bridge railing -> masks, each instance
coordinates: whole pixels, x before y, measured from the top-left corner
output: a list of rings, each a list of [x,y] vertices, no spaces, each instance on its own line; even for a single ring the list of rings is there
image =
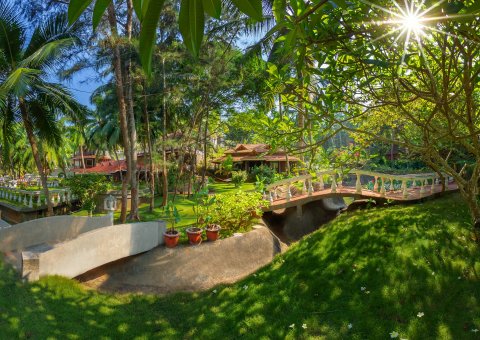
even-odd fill
[[[15,188],[7,187],[0,186],[0,199],[11,202],[17,205],[33,208],[34,206],[38,207],[43,204],[47,205],[46,199],[43,195],[43,190],[30,191],[32,190],[23,190]],[[71,193],[70,189],[54,189],[50,191],[50,199],[53,205],[57,205],[70,202],[77,199],[77,197]]]
[[[316,192],[324,191],[327,193],[336,193],[344,187],[355,188],[355,194],[361,195],[367,192],[373,192],[377,193],[382,197],[386,197],[388,193],[401,192],[403,198],[408,199],[411,193],[408,189],[415,189],[419,188],[419,193],[421,197],[435,192],[435,185],[441,184],[441,178],[437,173],[419,174],[397,175],[361,170],[352,170],[347,173],[342,173],[337,170],[326,170],[317,172],[313,175],[308,174],[282,180],[271,184],[266,187],[265,198],[272,203],[278,200],[284,200],[289,201],[295,196],[306,195],[311,196]],[[346,176],[350,178],[353,176],[355,180],[355,184],[347,183],[343,183]],[[442,175],[447,184],[451,179],[448,175]],[[369,181],[365,184],[365,177],[368,177]]]

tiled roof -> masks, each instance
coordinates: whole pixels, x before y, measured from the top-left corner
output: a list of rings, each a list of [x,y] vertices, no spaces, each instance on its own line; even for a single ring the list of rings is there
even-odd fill
[[[246,156],[232,157],[233,162],[255,161],[275,162],[279,162],[286,161],[286,159],[285,154],[281,155],[264,155],[254,156],[250,155]],[[226,156],[222,156],[222,157],[216,159],[211,162],[213,163],[222,163],[227,158]],[[300,159],[294,156],[290,156],[288,157],[290,162],[298,162],[299,160]]]
[[[127,166],[125,160],[113,161],[108,161],[100,162],[95,166],[90,168],[82,169],[73,169],[74,172],[79,174],[90,173],[112,174],[121,171],[126,171]],[[137,170],[146,170],[142,162],[137,162]]]
[[[225,155],[231,155],[234,162],[253,161],[264,161],[269,162],[286,161],[286,153],[281,150],[277,150],[277,152],[270,154],[267,153],[271,151],[270,145],[265,144],[237,144],[235,148],[224,151]],[[212,161],[214,163],[222,163],[226,158],[226,156],[223,156]],[[289,156],[289,161],[295,162],[299,161],[299,158],[293,156]]]

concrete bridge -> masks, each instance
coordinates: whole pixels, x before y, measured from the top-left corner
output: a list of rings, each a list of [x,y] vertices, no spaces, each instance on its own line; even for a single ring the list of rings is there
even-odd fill
[[[275,182],[266,187],[265,199],[270,201],[270,205],[264,208],[264,212],[281,210],[291,207],[297,207],[297,212],[301,217],[303,205],[314,201],[335,197],[345,197],[366,198],[407,202],[420,200],[426,197],[437,195],[444,192],[458,190],[457,186],[451,177],[444,175],[442,180],[438,174],[432,173],[397,175],[387,174],[361,170],[352,170],[347,173],[343,174],[336,170],[319,171],[313,175],[304,175]]]

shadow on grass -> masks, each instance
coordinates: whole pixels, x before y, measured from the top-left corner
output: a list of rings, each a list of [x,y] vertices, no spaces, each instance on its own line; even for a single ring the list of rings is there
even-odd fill
[[[406,207],[397,206],[354,213],[341,216],[321,230],[305,238],[268,266],[235,285],[218,287],[214,290],[196,294],[178,294],[161,297],[141,295],[107,295],[84,290],[73,281],[52,276],[32,285],[21,283],[11,269],[0,267],[0,338],[85,338],[89,337],[118,339],[145,338],[246,338],[257,339],[263,337],[300,339],[314,337],[333,339],[350,337],[358,339],[389,339],[389,332],[398,332],[400,338],[419,339],[468,339],[478,337],[472,330],[480,328],[479,249],[469,240],[470,230],[468,212],[457,195]]]

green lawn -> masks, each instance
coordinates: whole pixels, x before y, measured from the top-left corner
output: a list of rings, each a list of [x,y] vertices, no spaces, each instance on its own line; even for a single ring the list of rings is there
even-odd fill
[[[193,206],[195,204],[192,197],[187,197],[187,195],[183,195],[177,194],[175,197],[175,204],[181,216],[181,221],[177,224],[180,227],[195,223],[195,216]],[[149,212],[149,204],[145,203],[140,205],[140,215],[142,221],[151,221],[163,219],[165,217],[165,213],[161,207],[162,197],[160,196],[155,198],[154,208],[153,212]],[[232,183],[222,183],[214,183],[209,185],[210,194],[219,194],[238,191],[236,190],[250,191],[254,190],[254,183],[245,183],[237,188]],[[74,215],[81,216],[87,216],[88,212],[85,210],[80,210],[82,211],[75,212]],[[118,222],[120,215],[120,211],[115,212],[115,218]],[[173,194],[169,194],[170,199],[173,199]],[[102,214],[94,214],[97,215],[104,215]]]
[[[181,195],[177,194],[175,197],[175,205],[179,212],[181,217],[180,222],[175,226],[181,232],[180,243],[188,243],[188,239],[185,233],[183,232],[186,227],[196,223],[196,220],[194,210],[194,202],[193,197],[187,197],[187,195]],[[155,197],[154,212],[149,212],[149,204],[141,204],[139,210],[141,222],[161,220],[165,220],[166,216],[161,206],[162,201],[162,197]],[[209,185],[210,194],[218,194],[232,192],[239,190],[248,191],[254,190],[254,183],[245,183],[241,186],[237,188],[232,183],[214,183]],[[85,209],[74,213],[74,215],[81,216],[86,216],[89,214]],[[116,211],[114,215],[116,223],[120,223],[120,211]],[[170,199],[173,199],[173,194],[169,194]],[[94,214],[99,216],[104,214]]]
[[[471,331],[480,328],[480,249],[471,242],[468,212],[457,194],[441,199],[407,207],[395,206],[351,213],[341,216],[321,230],[293,245],[289,251],[275,259],[272,264],[236,284],[197,294],[178,294],[161,297],[144,295],[109,295],[85,290],[73,281],[56,277],[46,278],[35,284],[21,283],[10,268],[0,267],[0,338],[67,339],[71,338],[136,339],[158,338],[163,339],[196,338],[205,339],[261,338],[317,339],[388,339],[391,332],[399,332],[398,338],[419,339],[478,339],[480,334]]]

